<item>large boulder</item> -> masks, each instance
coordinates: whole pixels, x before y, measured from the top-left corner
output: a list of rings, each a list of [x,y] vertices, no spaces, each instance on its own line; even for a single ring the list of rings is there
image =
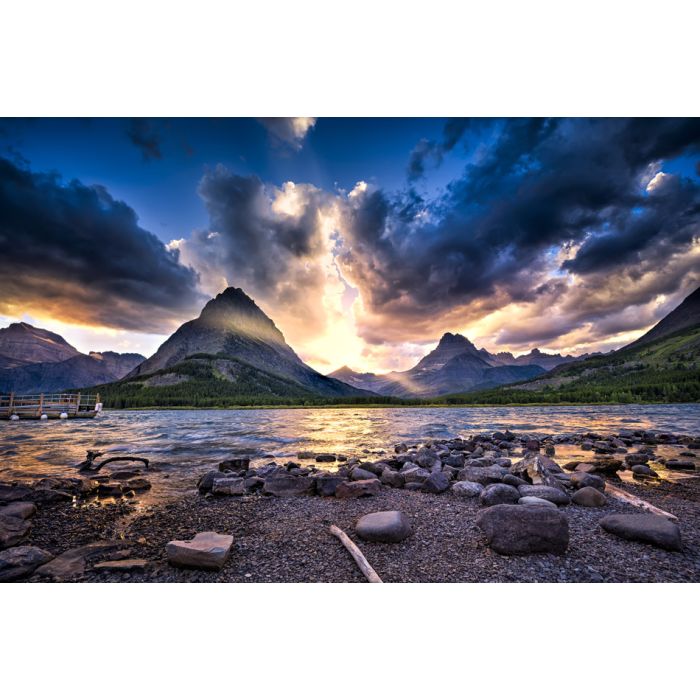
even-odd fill
[[[53,555],[46,551],[34,546],[16,546],[0,552],[0,582],[13,581],[28,576],[38,567],[48,562],[53,559]]]
[[[625,539],[647,543],[664,549],[677,551],[681,549],[681,535],[678,525],[663,516],[648,514],[614,514],[602,518],[599,523],[602,528],[612,534]]]
[[[0,507],[0,517],[5,516],[19,518],[25,520],[31,517],[36,513],[37,509],[35,504],[31,502],[19,501],[15,501],[4,506]]]
[[[233,536],[211,532],[203,532],[198,534],[191,540],[177,540],[166,543],[166,553],[170,564],[177,567],[184,567],[211,570],[220,570],[224,565],[230,553],[233,542]]]
[[[423,483],[422,490],[427,493],[437,494],[446,491],[450,485],[450,480],[443,472],[433,472]]]
[[[20,501],[31,500],[32,493],[32,489],[25,486],[21,486],[9,484],[0,483],[0,504],[9,503],[15,501]]]
[[[568,520],[560,510],[549,507],[542,507],[523,505],[497,505],[481,511],[477,516],[476,524],[484,532],[490,547],[500,554],[509,555],[544,553],[564,554],[569,542],[569,531]]]
[[[470,466],[466,466],[458,472],[457,478],[461,481],[469,481],[479,483],[485,486],[496,483],[500,483],[503,477],[507,474],[507,470],[501,467],[494,466],[488,467],[478,466],[480,467]]]
[[[557,487],[542,485],[522,485],[517,488],[521,496],[532,496],[550,501],[557,505],[568,505],[570,502],[570,498],[564,491]]]
[[[535,485],[548,485],[556,487],[558,481],[554,478],[554,474],[559,473],[563,471],[555,461],[548,457],[537,452],[533,452],[526,455],[523,459],[511,466],[510,472],[516,476]]]
[[[296,496],[307,495],[313,493],[315,480],[313,477],[280,474],[274,475],[265,479],[263,489],[264,493],[281,497],[288,496]]]
[[[479,483],[470,481],[458,481],[453,484],[451,490],[456,495],[465,498],[474,498],[479,496],[484,489],[483,485]]]
[[[511,486],[504,484],[493,484],[486,487],[480,496],[480,502],[482,506],[488,507],[500,504],[512,504],[517,503],[520,497],[518,490]]]
[[[29,532],[31,528],[31,524],[27,521],[21,518],[12,516],[2,515],[0,518],[0,550],[12,547],[20,543]]]
[[[412,535],[412,526],[408,517],[400,511],[383,511],[368,514],[360,518],[355,525],[355,529],[359,537],[368,541],[386,543],[397,543]]]
[[[337,488],[340,484],[345,482],[345,479],[341,476],[329,473],[319,475],[316,479],[316,492],[318,495],[328,497],[335,496]]]
[[[379,495],[381,488],[381,482],[377,479],[368,479],[368,480],[349,482],[344,482],[338,485],[335,492],[335,497],[343,499],[349,499]]]
[[[212,494],[222,496],[240,496],[246,494],[245,479],[241,477],[225,477],[214,480],[211,490]]]
[[[357,481],[371,479],[375,478],[377,475],[372,471],[370,471],[359,466],[357,466],[352,469],[350,473],[350,477],[353,481]]]
[[[590,507],[603,507],[607,501],[606,496],[599,490],[590,486],[586,486],[576,491],[572,498],[573,503],[581,506]]]
[[[405,481],[404,474],[394,470],[387,466],[383,471],[380,477],[381,483],[394,488],[403,488]]]

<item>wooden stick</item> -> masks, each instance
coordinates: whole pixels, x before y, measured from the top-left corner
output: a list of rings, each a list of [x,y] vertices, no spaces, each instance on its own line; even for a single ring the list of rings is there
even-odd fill
[[[361,551],[347,535],[341,529],[334,525],[330,525],[330,533],[337,537],[349,552],[362,572],[370,583],[382,583],[381,579],[365,558]]]
[[[609,481],[606,481],[605,493],[612,495],[614,497],[655,514],[663,516],[673,520],[678,520],[677,516],[663,510],[623,490],[611,485]]]

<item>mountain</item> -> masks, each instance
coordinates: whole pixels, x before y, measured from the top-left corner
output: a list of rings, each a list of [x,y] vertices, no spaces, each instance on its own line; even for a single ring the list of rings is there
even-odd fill
[[[373,391],[380,394],[403,397],[428,397],[478,388],[482,389],[533,378],[544,373],[544,368],[534,364],[505,364],[494,361],[487,351],[478,349],[465,337],[459,334],[445,333],[440,340],[437,347],[420,360],[413,368],[403,372],[392,372],[382,375],[355,372],[346,366],[328,375],[357,387]]]
[[[23,323],[13,323],[8,328],[0,329],[0,391],[27,394],[59,391],[69,388],[115,381],[121,378],[145,359],[142,355],[131,353],[121,354],[111,351],[86,355],[80,352],[55,333]]]
[[[559,365],[585,358],[589,355],[574,356],[572,355],[550,354],[544,353],[537,348],[533,348],[529,353],[516,357],[511,352],[500,352],[496,354],[490,353],[484,349],[479,351],[486,360],[488,362],[494,366],[505,365],[516,365],[520,366],[533,365],[538,366],[545,370],[550,370]]]
[[[37,328],[27,323],[20,322],[11,324],[6,328],[0,329],[0,369],[8,369],[34,363],[51,362],[59,362],[81,354],[78,350],[65,341],[62,337],[47,330]]]
[[[274,323],[241,289],[228,288],[206,304],[199,317],[185,323],[163,343],[154,355],[134,368],[118,386],[104,387],[105,393],[120,397],[128,396],[129,406],[149,398],[157,405],[167,394],[174,403],[191,401],[196,397],[211,404],[221,397],[228,397],[233,404],[238,397],[247,400],[257,396],[261,402],[292,398],[371,396],[367,392],[316,372],[299,358]]]
[[[474,394],[460,394],[449,399],[456,401],[499,403],[567,402],[574,403],[615,402],[695,402],[700,400],[700,287],[648,332],[632,343],[614,352],[589,356],[585,359],[564,364],[533,380],[511,386]]]

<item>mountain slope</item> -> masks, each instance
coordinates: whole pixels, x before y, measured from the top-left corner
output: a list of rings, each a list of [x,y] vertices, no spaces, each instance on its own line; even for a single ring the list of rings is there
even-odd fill
[[[61,336],[44,329],[37,328],[24,322],[10,324],[7,328],[0,329],[0,369],[6,369],[34,363],[49,362],[59,362],[81,354],[78,350],[65,341]]]
[[[202,355],[240,361],[246,365],[264,372],[313,394],[328,397],[368,395],[368,393],[330,377],[322,375],[303,363],[286,341],[271,319],[241,289],[229,288],[207,303],[198,318],[185,323],[167,340],[162,344],[156,353],[133,370],[124,380],[133,382],[161,371],[176,366],[194,355]]]

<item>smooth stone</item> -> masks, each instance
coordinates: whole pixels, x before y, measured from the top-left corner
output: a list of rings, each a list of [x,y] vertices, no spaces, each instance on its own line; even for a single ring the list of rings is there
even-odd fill
[[[34,546],[16,546],[0,552],[0,582],[4,582],[11,581],[28,576],[38,567],[48,562],[53,559],[53,555],[46,551]]]
[[[597,489],[590,486],[585,486],[576,491],[571,500],[578,505],[588,507],[602,507],[606,505],[607,501],[606,496]]]
[[[521,496],[533,496],[547,500],[557,505],[567,505],[571,502],[569,496],[564,492],[558,488],[552,486],[538,485],[523,485],[517,488]]]
[[[624,458],[625,463],[629,466],[633,466],[637,465],[646,464],[649,460],[651,455],[644,453],[633,453],[631,454],[627,454]]]
[[[511,486],[501,483],[488,485],[480,495],[480,505],[487,507],[494,506],[500,504],[513,504],[517,503],[520,497],[518,490]]]
[[[313,493],[315,486],[315,478],[307,476],[279,475],[274,475],[265,479],[263,489],[264,493],[270,494],[278,497],[307,495]]]
[[[423,483],[422,490],[427,493],[437,494],[446,491],[450,485],[450,480],[443,472],[433,472]]]
[[[650,478],[654,478],[658,477],[658,473],[645,464],[637,464],[639,465],[634,465],[631,469],[634,477],[644,478],[646,477]]]
[[[493,506],[479,512],[476,519],[477,526],[483,531],[490,547],[495,551],[503,555],[545,553],[564,554],[569,544],[569,530],[568,521],[561,511],[548,506],[503,505]]]
[[[519,505],[536,506],[544,506],[556,509],[558,506],[554,502],[535,496],[524,496],[519,498],[518,503]]]
[[[4,515],[0,517],[0,550],[15,546],[20,543],[29,532],[31,528],[31,523],[19,517]]]
[[[301,460],[310,460],[315,459],[315,453],[311,451],[301,451],[297,453],[297,458]]]
[[[220,570],[224,565],[230,553],[233,542],[233,536],[212,532],[198,533],[192,540],[177,540],[166,543],[166,553],[170,564],[177,567],[185,567],[209,570]]]
[[[31,500],[32,491],[30,488],[23,486],[13,486],[9,484],[0,484],[0,504],[21,500]]]
[[[148,560],[140,559],[123,559],[121,560],[106,561],[97,563],[92,567],[94,571],[119,572],[139,572],[144,570],[149,564]]]
[[[529,483],[523,479],[512,474],[509,473],[502,477],[502,483],[518,488],[518,487]]]
[[[360,518],[355,525],[355,529],[359,537],[368,541],[386,543],[397,543],[402,541],[412,534],[412,526],[408,517],[400,511],[383,511],[368,514]]]
[[[357,481],[371,479],[375,478],[377,475],[373,472],[362,468],[358,466],[359,467],[354,467],[350,473],[350,477],[353,481]]]
[[[502,478],[508,473],[506,468],[498,467],[482,467],[467,466],[459,471],[457,478],[461,481],[469,481],[479,483],[486,487],[490,484],[501,483]]]
[[[245,479],[241,477],[225,477],[214,480],[211,490],[211,493],[215,495],[228,496],[238,496],[246,494]]]
[[[647,543],[664,549],[677,551],[681,550],[681,535],[678,525],[663,516],[651,514],[613,514],[600,519],[599,525],[608,532],[625,539]]]
[[[466,498],[471,498],[478,497],[484,489],[484,486],[480,483],[468,481],[458,481],[453,484],[451,490],[456,495]]]
[[[381,483],[377,478],[360,481],[348,482],[344,482],[338,485],[336,489],[335,496],[342,499],[348,499],[379,495],[381,488]]]
[[[219,465],[219,471],[247,471],[250,464],[250,458],[246,457],[235,457],[222,461]]]
[[[577,472],[570,475],[570,483],[577,489],[588,487],[592,487],[601,491],[605,491],[605,480],[601,477],[597,475],[583,472]]]
[[[382,472],[380,479],[381,483],[389,486],[393,488],[403,488],[405,481],[404,475],[399,472],[394,470],[387,466]]]
[[[336,455],[328,453],[320,453],[315,455],[315,462],[336,462]]]
[[[329,474],[325,474],[317,477],[315,487],[318,495],[326,497],[331,497],[336,495],[336,491],[338,486],[346,480],[341,476]]]
[[[37,509],[35,504],[31,502],[16,501],[4,506],[0,507],[0,517],[5,516],[18,518],[25,520],[31,517],[36,513]]]

